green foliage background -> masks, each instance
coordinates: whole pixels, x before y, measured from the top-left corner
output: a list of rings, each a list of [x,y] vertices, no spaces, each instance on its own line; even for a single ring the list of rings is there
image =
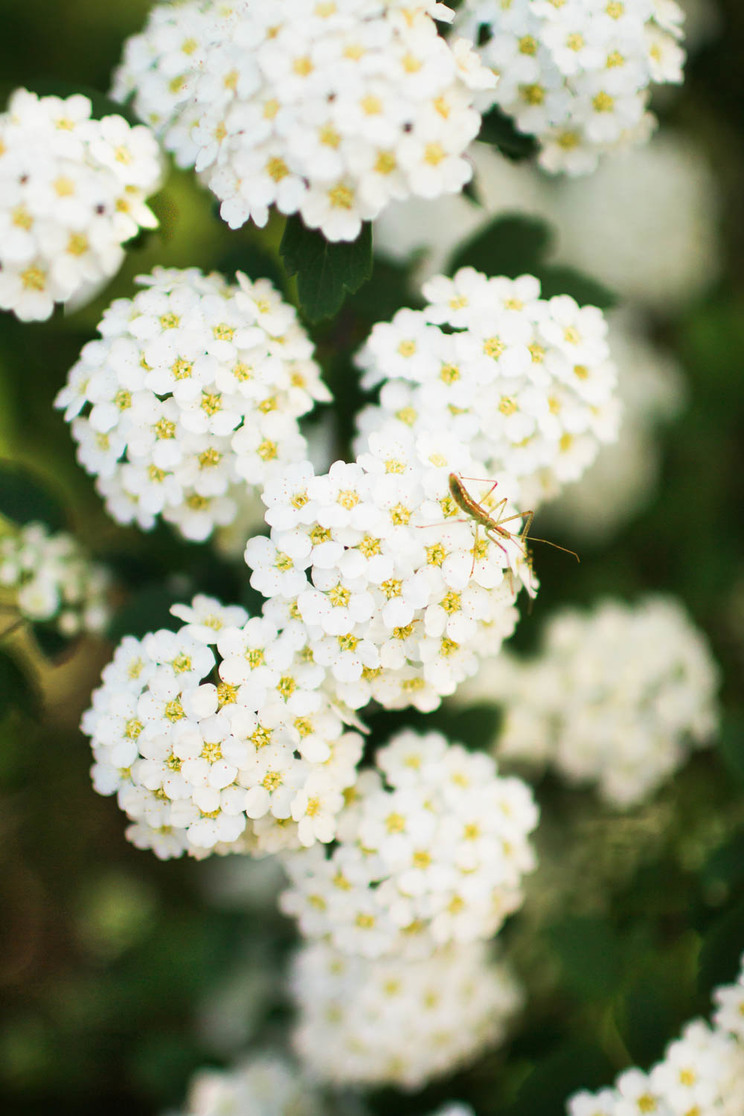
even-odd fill
[[[591,794],[567,790],[548,778],[541,783],[540,871],[530,885],[529,902],[505,932],[507,947],[530,993],[528,1010],[511,1044],[458,1077],[411,1098],[388,1091],[372,1099],[380,1114],[424,1112],[449,1096],[469,1100],[481,1116],[559,1116],[569,1090],[606,1084],[626,1063],[649,1064],[688,1017],[708,1010],[711,986],[733,978],[744,943],[744,352],[744,315],[741,121],[744,117],[744,10],[737,0],[724,0],[725,33],[694,59],[671,118],[705,146],[719,173],[725,197],[726,264],[720,285],[680,321],[657,321],[658,335],[677,352],[688,373],[690,405],[665,436],[663,478],[656,501],[605,547],[583,550],[579,568],[552,551],[540,555],[540,600],[517,634],[521,647],[536,643],[543,619],[558,605],[660,589],[677,594],[708,635],[724,672],[725,724],[718,747],[698,757],[650,804],[622,818],[603,811]],[[280,1036],[288,1018],[281,985],[282,960],[293,939],[291,927],[276,915],[206,904],[211,865],[158,861],[126,845],[118,807],[90,790],[88,747],[76,724],[111,648],[86,647],[47,666],[27,638],[12,646],[22,667],[0,660],[0,911],[0,1088],[5,1110],[19,1113],[152,1113],[180,1102],[191,1071],[216,1057],[194,1020],[215,989],[263,972],[258,1038]],[[72,442],[51,401],[111,297],[132,292],[132,278],[156,264],[246,269],[287,283],[277,253],[282,227],[232,233],[216,218],[211,200],[187,174],[173,173],[155,203],[162,229],[131,251],[120,275],[92,306],[33,326],[0,314],[0,457],[32,465],[63,509],[67,524],[100,556],[112,561],[130,592],[113,634],[138,633],[167,620],[168,601],[197,589],[240,600],[246,589],[233,569],[160,529],[147,537],[107,521],[90,482],[75,463]],[[0,93],[22,84],[46,92],[88,87],[105,91],[124,38],[142,26],[149,0],[0,0]],[[340,456],[360,397],[349,357],[372,324],[415,298],[402,272],[377,264],[371,281],[335,317],[312,328],[327,378],[338,400]],[[455,716],[445,710],[431,717],[379,715],[374,722],[377,743],[399,723],[435,725],[476,746],[490,736],[493,718],[483,709]],[[526,238],[518,268],[530,266]]]

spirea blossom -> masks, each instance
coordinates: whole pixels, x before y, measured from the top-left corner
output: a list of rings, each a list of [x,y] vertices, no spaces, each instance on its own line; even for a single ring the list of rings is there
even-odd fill
[[[109,572],[101,565],[93,562],[74,537],[66,532],[52,532],[44,523],[32,522],[0,540],[0,587],[12,591],[14,604],[25,621],[51,623],[62,635],[70,637],[83,633],[101,633],[110,617],[108,594],[111,580]]]
[[[601,443],[615,440],[619,421],[615,367],[610,358],[605,317],[593,306],[580,307],[569,295],[541,299],[539,281],[528,274],[517,279],[490,278],[468,266],[459,270],[454,277],[436,276],[422,286],[428,305],[422,310],[400,309],[391,322],[376,324],[358,358],[365,387],[381,386],[379,403],[366,407],[359,416],[358,452],[365,447],[371,431],[383,430],[405,440],[427,437],[438,446],[466,447],[475,465],[471,477],[514,477],[521,505],[533,508],[542,498],[581,476],[597,455]]]
[[[90,737],[95,760],[92,773],[96,791],[114,795],[132,823],[126,835],[139,848],[152,848],[161,859],[188,853],[202,858],[212,852],[268,852],[332,840],[344,801],[343,790],[355,782],[362,738],[345,730],[341,717],[324,692],[325,670],[308,657],[296,629],[280,630],[265,618],[250,618],[240,606],[224,607],[212,598],[197,596],[191,606],[174,605],[172,612],[186,623],[176,632],[161,630],[139,640],[128,636],[121,642],[82,721],[83,731]]]
[[[451,1072],[503,1038],[507,1022],[521,1004],[521,990],[505,964],[491,960],[482,941],[443,949],[422,960],[391,958],[372,961],[358,957],[348,957],[324,941],[303,946],[296,957],[291,983],[299,1014],[293,1042],[309,1077],[335,1084],[394,1085],[408,1089],[419,1088],[432,1077]]]
[[[480,114],[472,107],[476,90],[493,87],[495,79],[463,39],[451,45],[439,36],[434,18],[452,19],[444,4],[378,0],[338,0],[309,3],[305,0],[244,0],[228,5],[214,2],[156,6],[143,32],[129,41],[114,81],[114,95],[121,100],[133,95],[136,112],[154,127],[181,167],[194,166],[221,202],[221,216],[234,228],[250,219],[263,226],[273,205],[284,214],[300,213],[307,227],[320,228],[329,241],[350,240],[394,198],[457,193],[472,175],[464,153],[481,126]]]
[[[698,1018],[686,1025],[680,1038],[669,1044],[662,1059],[647,1072],[632,1068],[624,1071],[612,1086],[593,1094],[583,1090],[570,1097],[567,1106],[567,1116],[642,1116],[651,1112],[656,1116],[738,1116],[744,1109],[744,974],[740,973],[738,983],[719,987],[713,993],[719,1006],[710,1024]]]
[[[537,810],[528,787],[519,779],[499,777],[491,757],[448,743],[442,734],[402,731],[376,754],[376,770],[365,772],[339,826],[338,841],[332,855],[288,854],[285,863],[294,886],[282,895],[282,910],[297,917],[303,934],[313,938],[325,938],[341,951],[372,958],[396,954],[424,956],[451,942],[461,943],[491,937],[522,901],[521,876],[536,863],[528,835],[537,823]]]
[[[582,539],[603,540],[618,532],[628,519],[650,500],[657,486],[661,465],[659,429],[679,413],[686,399],[684,372],[670,351],[663,348],[648,335],[648,329],[638,317],[627,311],[613,311],[608,315],[610,345],[618,370],[618,393],[622,406],[622,421],[617,442],[603,447],[592,467],[576,483],[567,486],[557,501],[548,505],[546,520]]]
[[[20,88],[13,93],[6,112],[0,114],[0,308],[11,310],[23,321],[49,318],[56,303],[82,302],[118,271],[124,256],[123,244],[144,228],[153,228],[158,222],[144,201],[161,185],[162,169],[158,144],[147,126],[132,127],[119,114],[91,120],[91,100],[79,94],[64,99],[54,96],[41,97]]]
[[[523,584],[535,591],[524,547],[513,537],[497,543],[477,531],[452,498],[447,484],[451,469],[467,470],[468,453],[424,436],[419,445],[382,435],[369,438],[369,451],[352,463],[334,462],[328,473],[316,476],[309,462],[288,468],[282,476],[266,484],[263,495],[271,536],[250,539],[245,552],[253,587],[269,599],[266,615],[298,615],[307,629],[314,660],[328,669],[339,699],[352,708],[361,708],[373,698],[388,709],[414,705],[428,711],[476,669],[480,655],[495,654],[519,618],[513,601]],[[511,525],[518,531],[519,515]]]
[[[686,759],[691,749],[707,744],[716,728],[718,671],[704,639],[675,599],[651,596],[632,606],[613,601],[602,602],[590,614],[567,608],[556,614],[546,627],[541,652],[530,662],[502,656],[489,672],[471,683],[467,697],[500,701],[506,716],[498,743],[498,755],[533,762],[549,762],[574,783],[596,782],[601,795],[616,808],[627,808],[650,796]]]
[[[688,136],[671,130],[662,132],[652,144],[606,158],[593,176],[563,181],[547,198],[546,215],[560,227],[559,261],[586,272],[643,309],[653,308],[663,313],[676,312],[698,298],[713,284],[721,269],[722,190],[704,149]]]
[[[539,162],[546,170],[577,175],[593,171],[603,153],[647,141],[657,121],[648,110],[651,84],[681,83],[685,54],[680,44],[684,14],[674,0],[525,0],[495,4],[490,0],[466,0],[456,29],[478,47],[478,53],[500,79],[491,97],[514,120],[519,131],[537,136],[540,146]]]
[[[227,1070],[201,1070],[192,1080],[184,1112],[184,1116],[250,1116],[296,1116],[323,1116],[326,1110],[320,1092],[303,1077],[288,1059],[272,1053],[258,1053],[236,1066]]]
[[[114,519],[150,530],[160,516],[190,540],[208,539],[215,527],[232,523],[245,499],[246,485],[258,490],[279,466],[305,457],[306,447],[297,419],[312,409],[315,401],[330,399],[313,358],[313,347],[290,305],[283,301],[268,280],[238,276],[238,285],[229,285],[217,272],[204,276],[199,270],[158,269],[138,280],[143,289],[131,299],[117,299],[105,313],[99,327],[101,338],[86,344],[55,404],[71,423],[81,465],[97,478],[96,485]]]

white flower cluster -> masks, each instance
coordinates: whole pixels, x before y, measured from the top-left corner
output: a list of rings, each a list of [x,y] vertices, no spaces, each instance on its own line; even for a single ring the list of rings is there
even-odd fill
[[[371,432],[381,429],[411,443],[424,436],[442,446],[468,447],[477,476],[512,477],[518,482],[518,498],[532,506],[584,472],[596,457],[600,444],[616,439],[620,412],[615,394],[617,370],[609,358],[606,321],[600,309],[580,306],[569,296],[541,299],[539,280],[526,275],[517,279],[491,278],[467,266],[450,278],[435,276],[422,286],[428,304],[423,311],[400,310],[390,323],[377,323],[357,361],[364,370],[363,386],[382,385],[379,404],[365,408],[360,414],[358,448],[364,447]]]
[[[702,1019],[695,1019],[685,1027],[680,1038],[669,1044],[662,1059],[647,1073],[635,1068],[624,1071],[612,1087],[593,1094],[583,1090],[570,1098],[567,1107],[568,1116],[676,1116],[739,1116],[744,1110],[744,971],[736,984],[719,987],[713,994],[719,1006],[710,1025]]]
[[[320,228],[329,240],[350,240],[394,198],[457,193],[472,175],[463,153],[480,128],[481,116],[472,106],[476,91],[492,87],[496,80],[463,39],[451,46],[438,34],[433,17],[451,19],[452,13],[442,4],[397,0],[282,0],[237,0],[229,5],[212,2],[155,6],[145,30],[128,42],[122,66],[115,75],[113,93],[120,101],[134,94],[134,108],[158,133],[181,167],[194,166],[222,203],[221,214],[232,228],[249,220],[265,225],[271,205],[286,214],[300,213],[307,227]]]
[[[291,985],[300,1014],[293,1041],[309,1077],[336,1084],[395,1085],[416,1089],[434,1076],[450,1072],[474,1058],[487,1046],[501,1040],[510,1017],[521,1007],[522,992],[506,965],[490,960],[487,948],[481,941],[443,949],[424,959],[387,958],[371,962],[361,957],[348,957],[324,941],[302,946],[295,959]]]
[[[283,911],[297,917],[305,937],[325,938],[342,951],[371,958],[399,954],[422,957],[451,942],[464,943],[491,937],[522,901],[521,876],[536,864],[528,835],[537,823],[538,813],[528,787],[518,778],[500,778],[492,758],[448,743],[441,734],[403,731],[376,753],[377,770],[365,772],[358,781],[353,798],[340,821],[336,847],[330,856],[313,852],[288,854],[285,863],[294,886],[280,898]]]
[[[83,715],[82,730],[91,737],[95,761],[92,771],[95,789],[104,794],[117,794],[119,804],[133,822],[126,835],[139,848],[151,848],[163,860],[185,852],[201,858],[212,852],[271,852],[333,839],[346,788],[354,783],[363,743],[356,733],[345,733],[341,717],[324,692],[325,670],[309,657],[296,629],[281,630],[264,618],[251,618],[238,606],[223,607],[213,598],[197,596],[191,606],[173,605],[173,613],[187,623],[176,632],[161,630],[139,640],[126,636],[103,673],[103,685],[93,693],[93,706]]]
[[[101,339],[87,343],[55,402],[71,423],[81,465],[97,478],[97,487],[114,519],[150,530],[160,515],[187,538],[200,541],[235,519],[247,484],[259,488],[277,467],[304,458],[307,446],[296,421],[318,401],[330,399],[313,358],[313,346],[290,305],[284,302],[267,279],[252,281],[240,274],[234,287],[216,273],[205,276],[197,269],[157,269],[137,281],[145,288],[132,299],[117,299],[105,312],[99,327]]]
[[[576,175],[594,171],[602,154],[648,140],[656,119],[647,109],[652,83],[681,83],[685,54],[680,44],[684,14],[674,0],[517,0],[493,4],[492,0],[467,0],[457,30],[478,46],[481,57],[500,78],[491,99],[513,118],[519,131],[535,135],[540,142],[540,163],[546,170]]]
[[[41,97],[20,88],[13,93],[7,111],[0,115],[0,308],[11,310],[23,321],[49,318],[56,303],[86,300],[119,269],[124,255],[122,244],[137,234],[142,227],[153,228],[158,223],[144,200],[158,189],[162,175],[161,155],[155,138],[145,126],[132,127],[117,114],[91,120],[92,103],[83,95]]]
[[[476,679],[466,695],[472,700],[479,697],[503,703],[505,718],[498,744],[498,755],[531,762],[549,762],[574,783],[596,782],[601,795],[616,808],[627,808],[647,798],[683,763],[692,747],[704,746],[714,733],[718,718],[716,696],[718,669],[703,638],[675,599],[652,596],[633,606],[613,601],[602,602],[589,615],[570,608],[556,614],[546,628],[542,651],[534,660],[525,662],[501,656],[491,671]]]
[[[272,537],[255,537],[246,544],[245,559],[252,568],[251,584],[268,599],[277,616],[300,616],[316,661],[328,669],[341,702],[358,709],[374,698],[387,709],[413,705],[422,710],[436,709],[442,698],[476,670],[480,655],[496,654],[519,618],[514,603],[517,588],[530,581],[530,571],[520,546],[508,538],[503,545],[475,535],[471,521],[463,517],[448,489],[449,470],[462,462],[434,448],[438,439],[431,439],[429,468],[421,464],[413,448],[391,438],[370,439],[370,451],[353,463],[335,462],[327,474],[315,476],[310,463],[287,468],[283,477],[267,483],[263,495]]]
[[[270,1053],[259,1053],[235,1067],[225,1071],[203,1070],[196,1074],[191,1083],[184,1116],[260,1116],[323,1116],[326,1111],[319,1093],[286,1058]]]
[[[93,562],[72,536],[65,532],[52,532],[42,523],[32,522],[0,540],[0,586],[13,591],[14,603],[22,617],[28,621],[53,623],[60,634],[70,637],[83,633],[101,633],[109,618],[108,592],[111,580],[108,571],[101,565]]]

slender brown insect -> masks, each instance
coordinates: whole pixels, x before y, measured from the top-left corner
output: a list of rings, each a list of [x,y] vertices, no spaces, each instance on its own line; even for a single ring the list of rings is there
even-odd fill
[[[475,556],[477,548],[477,534],[479,526],[483,528],[485,536],[501,548],[508,558],[506,548],[501,540],[511,540],[518,545],[528,560],[527,542],[539,541],[570,554],[580,561],[577,553],[550,541],[528,535],[535,515],[533,510],[525,511],[504,517],[503,512],[507,503],[507,497],[502,498],[490,513],[483,505],[499,482],[493,482],[490,489],[479,503],[469,494],[463,482],[467,480],[478,481],[478,478],[466,478],[451,472],[447,481],[452,498],[463,513],[476,523],[476,538],[473,554],[473,570],[475,565]],[[524,523],[521,530],[517,533],[508,530],[504,525],[516,519],[523,519]]]

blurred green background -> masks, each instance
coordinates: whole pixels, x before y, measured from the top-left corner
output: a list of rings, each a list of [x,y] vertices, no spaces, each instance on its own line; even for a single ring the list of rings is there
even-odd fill
[[[744,348],[744,166],[740,133],[744,112],[744,10],[737,0],[724,0],[722,33],[691,60],[686,85],[666,115],[705,148],[719,176],[724,200],[725,266],[717,287],[681,317],[655,321],[656,333],[679,355],[689,379],[689,407],[665,433],[663,479],[655,501],[605,546],[585,549],[579,568],[552,551],[541,555],[541,599],[517,640],[525,648],[537,643],[542,617],[561,604],[661,589],[677,594],[707,634],[724,672],[725,723],[718,748],[696,757],[652,803],[621,818],[602,810],[590,792],[568,791],[550,778],[542,781],[541,865],[524,912],[509,925],[504,938],[530,993],[529,1007],[510,1046],[414,1099],[387,1092],[372,1099],[379,1113],[423,1112],[448,1096],[471,1101],[481,1116],[558,1116],[568,1091],[605,1084],[628,1062],[649,1064],[690,1015],[707,1011],[711,986],[734,978],[744,941]],[[45,663],[26,636],[12,645],[31,680],[31,690],[0,719],[0,997],[0,1104],[13,1113],[153,1113],[181,1102],[191,1071],[242,1044],[282,1036],[288,1016],[282,988],[282,960],[293,939],[291,927],[268,908],[255,912],[268,881],[250,867],[157,861],[127,845],[117,805],[90,790],[88,746],[76,726],[111,647],[87,644],[52,664]],[[132,277],[156,264],[218,266],[229,257],[254,275],[277,233],[231,232],[216,218],[212,201],[187,174],[173,173],[154,204],[162,228],[131,252],[120,275],[94,304],[77,313],[28,326],[0,314],[0,456],[34,465],[64,505],[68,524],[95,553],[110,560],[133,589],[120,630],[140,630],[163,619],[167,595],[209,590],[237,600],[246,577],[161,529],[146,537],[109,523],[88,479],[75,463],[71,438],[51,402],[111,297],[132,292]],[[0,0],[0,91],[3,100],[19,84],[45,92],[87,87],[105,91],[125,37],[142,27],[147,0],[65,0]],[[407,297],[402,275],[380,264],[370,287],[351,300],[337,320],[314,331],[327,376],[338,400],[341,441],[360,398],[348,358],[374,319],[390,315]],[[378,743],[398,724],[438,726],[475,745],[490,728],[485,711],[375,717]],[[232,872],[248,901],[208,902]]]

